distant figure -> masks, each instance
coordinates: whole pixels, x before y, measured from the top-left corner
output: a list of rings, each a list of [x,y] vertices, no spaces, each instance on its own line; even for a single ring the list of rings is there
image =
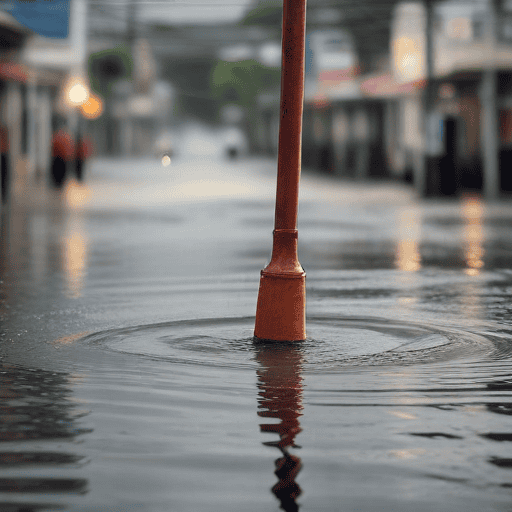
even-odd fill
[[[238,149],[235,147],[230,146],[227,150],[228,156],[231,160],[235,160],[237,158],[238,154]]]
[[[225,154],[229,160],[236,160],[240,155],[246,151],[247,147],[247,142],[244,134],[242,130],[237,126],[227,126],[223,132],[225,148]]]
[[[75,165],[76,165],[76,177],[79,182],[83,182],[84,172],[84,168],[86,160],[92,155],[93,151],[93,144],[91,139],[87,135],[79,138],[77,145]]]
[[[67,165],[72,162],[75,157],[75,146],[74,141],[70,134],[64,129],[60,129],[54,134],[52,142],[52,166],[51,170],[52,174],[52,180],[55,187],[61,188],[65,180]]]
[[[8,196],[10,178],[9,157],[8,159],[9,146],[8,129],[4,126],[0,125],[0,164],[1,174],[0,178],[1,188],[1,201],[6,203]]]

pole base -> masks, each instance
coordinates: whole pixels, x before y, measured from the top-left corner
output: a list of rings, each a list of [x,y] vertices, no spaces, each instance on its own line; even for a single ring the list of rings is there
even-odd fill
[[[255,328],[254,333],[255,337],[262,340],[277,341],[300,341],[306,339],[305,300],[306,296],[305,283],[305,272],[296,273],[287,275],[283,274],[267,273],[264,269],[261,274],[257,306]]]

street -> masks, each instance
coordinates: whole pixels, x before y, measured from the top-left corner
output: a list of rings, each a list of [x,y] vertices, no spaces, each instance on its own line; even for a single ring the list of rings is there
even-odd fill
[[[229,161],[212,141],[211,150],[180,153],[165,167],[158,158],[90,160],[83,185],[70,178],[62,190],[52,190],[45,182],[16,185],[9,205],[1,210],[0,297],[3,417],[0,498],[14,510],[194,510],[313,510],[389,510],[501,510],[510,500],[510,442],[495,443],[494,435],[510,441],[510,415],[512,204],[505,201],[485,204],[476,196],[422,202],[409,187],[397,182],[350,182],[303,170],[299,211],[299,258],[307,274],[307,342],[278,352],[251,344],[259,276],[270,256],[275,187],[275,160],[248,156]],[[281,423],[262,424],[262,416],[280,419]]]

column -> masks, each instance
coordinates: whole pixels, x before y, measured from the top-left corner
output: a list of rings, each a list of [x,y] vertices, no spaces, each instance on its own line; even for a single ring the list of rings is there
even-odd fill
[[[480,89],[481,115],[481,140],[483,172],[483,189],[484,197],[488,200],[494,200],[499,197],[500,189],[499,150],[497,103],[497,75],[495,63],[496,53],[496,0],[489,0],[486,21],[486,53],[485,66],[482,71],[482,79]]]

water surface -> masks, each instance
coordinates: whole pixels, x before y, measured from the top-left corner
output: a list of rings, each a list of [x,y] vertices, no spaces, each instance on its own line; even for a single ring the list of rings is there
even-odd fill
[[[501,511],[510,509],[512,498],[512,380],[511,307],[512,207],[506,203],[486,205],[473,196],[450,202],[422,203],[402,187],[342,185],[305,175],[300,215],[300,259],[308,274],[308,338],[301,343],[272,345],[252,338],[259,272],[269,256],[272,221],[272,187],[267,184],[270,162],[249,161],[254,183],[250,191],[205,188],[209,199],[183,199],[172,186],[179,180],[182,194],[189,170],[196,181],[205,163],[187,162],[168,178],[156,166],[158,195],[138,186],[135,166],[124,181],[116,175],[115,163],[97,163],[84,187],[72,184],[62,193],[37,202],[21,201],[2,211],[0,314],[1,321],[0,414],[0,510],[152,511],[301,510],[316,511]],[[239,164],[219,163],[208,167],[208,177],[217,183],[239,183]],[[104,177],[108,172],[119,196],[109,203]],[[134,190],[154,200],[135,199]]]

